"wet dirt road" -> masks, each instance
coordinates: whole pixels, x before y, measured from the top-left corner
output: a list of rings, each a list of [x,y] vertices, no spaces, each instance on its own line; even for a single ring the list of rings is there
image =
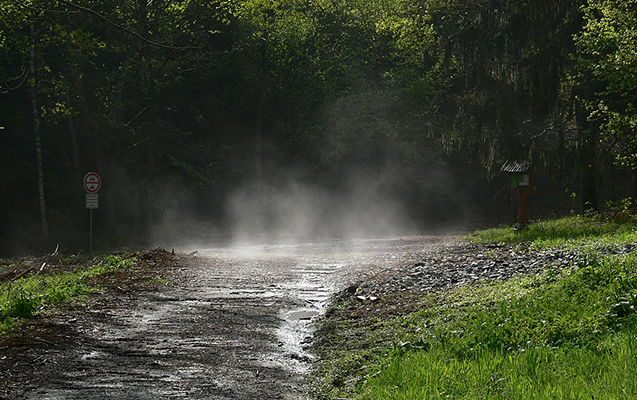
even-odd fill
[[[453,241],[450,237],[419,236],[383,240],[199,250],[197,258],[189,258],[171,272],[172,284],[163,290],[137,293],[124,291],[115,297],[90,302],[77,315],[65,316],[56,323],[57,339],[48,338],[36,348],[25,349],[38,364],[33,366],[37,376],[12,393],[18,398],[43,399],[308,399],[306,380],[313,356],[305,350],[312,337],[312,320],[323,312],[331,295],[380,272],[386,273],[407,263],[412,263]]]

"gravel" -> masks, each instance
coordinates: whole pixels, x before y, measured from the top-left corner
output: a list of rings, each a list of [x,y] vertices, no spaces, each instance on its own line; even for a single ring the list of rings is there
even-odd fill
[[[561,270],[582,263],[589,253],[584,250],[575,248],[571,249],[532,250],[527,246],[517,245],[475,244],[460,242],[454,245],[442,248],[436,252],[425,253],[420,261],[400,267],[382,270],[371,279],[352,286],[342,292],[340,296],[354,295],[360,300],[374,301],[391,293],[404,292],[416,293],[421,292],[431,292],[449,289],[485,280],[504,280],[523,275],[542,273],[545,269]],[[597,246],[589,248],[599,255],[619,255],[632,253],[637,250],[637,245],[632,243],[623,245]]]

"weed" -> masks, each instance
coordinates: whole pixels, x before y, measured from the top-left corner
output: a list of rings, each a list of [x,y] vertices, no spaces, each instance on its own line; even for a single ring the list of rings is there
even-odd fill
[[[573,216],[560,220],[535,222],[522,232],[514,232],[512,228],[499,228],[470,235],[472,240],[517,243],[525,241],[532,243],[531,249],[563,246],[579,253],[578,261],[565,270],[550,269],[542,274],[467,286],[445,292],[425,295],[428,307],[404,317],[376,322],[373,333],[362,319],[352,326],[339,325],[333,338],[339,351],[326,350],[321,356],[331,362],[320,373],[326,375],[338,370],[340,386],[323,389],[325,398],[342,397],[372,399],[440,399],[445,398],[470,399],[637,398],[637,382],[633,379],[637,366],[637,253],[606,256],[596,250],[602,244],[636,242],[635,227],[627,223],[621,224],[596,216]],[[379,343],[379,336],[393,341],[384,345]],[[359,360],[352,364],[344,360]]]
[[[38,299],[20,288],[9,294],[12,298],[10,302],[8,302],[2,307],[2,311],[0,313],[0,322],[6,318],[31,318],[38,305]]]
[[[569,246],[578,247],[585,243],[590,243],[597,240],[602,244],[633,243],[637,240],[637,235],[635,231],[637,224],[632,220],[620,222],[609,219],[605,219],[598,214],[592,215],[577,215],[559,219],[536,221],[531,223],[523,230],[516,231],[513,226],[495,228],[477,232],[466,236],[468,240],[479,243],[504,243],[509,244],[525,242],[531,244],[531,248],[538,249],[561,246]]]
[[[631,273],[637,266],[637,256],[601,259],[588,258],[571,271],[565,272],[557,280],[553,277],[541,285],[529,285],[531,278],[523,278],[505,283],[490,283],[478,288],[464,288],[451,293],[435,306],[410,316],[410,324],[428,328],[412,338],[413,345],[395,347],[386,362],[361,387],[359,393],[363,398],[376,399],[450,398],[553,398],[562,391],[572,398],[589,398],[603,394],[609,379],[617,386],[616,398],[630,398],[637,395],[637,387],[624,381],[637,365],[634,346],[637,321],[634,308],[637,296],[632,294],[636,283]],[[487,300],[494,291],[498,291],[495,301]],[[581,377],[586,377],[587,386],[580,385]],[[600,343],[614,343],[605,348]]]
[[[92,292],[96,289],[89,284],[89,279],[105,274],[111,273],[134,266],[137,261],[135,258],[107,255],[95,259],[93,265],[70,272],[65,272],[45,274],[36,274],[0,285],[0,333],[6,332],[15,326],[16,322],[33,317],[39,308],[49,304],[58,304],[67,302]]]

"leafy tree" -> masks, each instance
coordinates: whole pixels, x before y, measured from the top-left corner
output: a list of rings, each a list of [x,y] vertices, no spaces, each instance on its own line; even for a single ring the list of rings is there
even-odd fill
[[[597,83],[595,92],[588,102],[588,107],[591,112],[590,119],[598,121],[603,133],[608,141],[615,143],[618,161],[623,165],[633,168],[637,167],[637,137],[635,133],[637,125],[637,1],[633,0],[618,1],[612,0],[589,0],[584,8],[585,22],[583,30],[575,37],[580,49],[578,60],[578,80],[589,78]]]
[[[449,2],[414,1],[412,22],[423,31],[434,31],[437,38],[431,48],[438,57],[423,52],[423,62],[428,65],[445,65],[438,71],[448,78],[438,82],[445,84],[446,100],[440,102],[439,116],[447,116],[450,123],[440,130],[447,148],[456,149],[494,171],[505,159],[531,159],[548,170],[554,178],[564,181],[581,182],[581,200],[584,208],[597,208],[597,182],[601,163],[608,155],[598,145],[599,124],[589,118],[586,108],[595,89],[585,77],[572,79],[575,68],[574,58],[579,51],[573,38],[582,28],[582,0],[573,0],[556,2],[539,0],[516,2],[502,0],[456,1]]]

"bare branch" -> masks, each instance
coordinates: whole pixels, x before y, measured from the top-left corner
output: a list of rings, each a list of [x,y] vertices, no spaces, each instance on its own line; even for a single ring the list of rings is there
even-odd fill
[[[14,86],[3,86],[0,82],[0,93],[7,93],[10,91],[15,90],[19,88],[27,81],[28,75],[28,70],[23,64],[21,68],[21,72],[19,76],[15,77],[6,76],[6,81],[14,81],[21,80],[18,84]],[[0,71],[5,75],[3,70],[1,68]]]
[[[150,40],[135,32],[112,21],[102,15],[98,12],[90,8],[76,4],[66,0],[57,0],[64,4],[95,16],[112,26],[127,33],[136,37],[144,42],[157,47],[172,49],[177,50],[194,49],[198,49],[201,47],[189,46],[174,46],[168,45]]]

